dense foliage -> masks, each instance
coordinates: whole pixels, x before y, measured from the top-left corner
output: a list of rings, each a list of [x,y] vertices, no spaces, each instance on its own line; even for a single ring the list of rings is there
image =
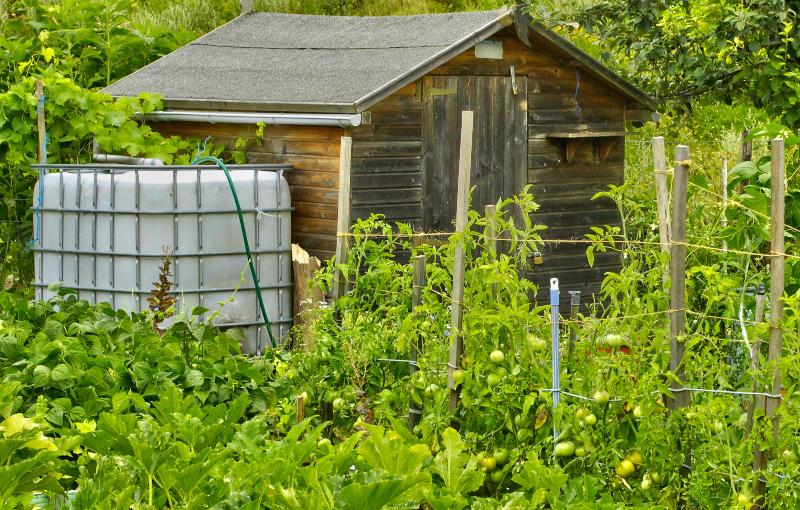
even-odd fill
[[[186,162],[197,142],[164,137],[138,122],[135,114],[161,108],[157,96],[115,101],[96,90],[237,15],[239,0],[52,0],[0,0],[0,282],[18,287],[0,294],[0,504],[6,509],[51,506],[70,498],[75,508],[584,508],[675,508],[681,499],[698,508],[751,508],[756,478],[751,462],[756,445],[776,451],[764,473],[769,508],[798,508],[799,357],[800,267],[796,242],[800,222],[799,141],[790,129],[769,123],[773,117],[797,128],[798,2],[778,0],[747,2],[593,0],[567,3],[541,2],[532,5],[534,17],[556,27],[659,99],[664,117],[626,145],[626,183],[600,194],[615,199],[625,220],[622,228],[599,226],[587,235],[587,257],[613,250],[625,260],[622,270],[606,276],[601,298],[585,315],[562,325],[562,403],[553,410],[549,306],[534,301],[535,285],[520,277],[544,227],[510,222],[510,210],[536,213],[529,193],[502,203],[494,221],[472,213],[469,233],[438,247],[417,243],[410,227],[388,225],[378,216],[356,224],[348,264],[326,266],[319,281],[329,286],[337,269],[344,271],[353,289],[333,307],[317,311],[311,329],[298,334],[297,345],[254,358],[241,355],[237,331],[221,332],[200,320],[201,308],[162,331],[160,321],[169,312],[131,314],[77,301],[69,289],[47,302],[29,301],[31,203],[37,153],[35,79],[45,81],[49,161],[88,161],[94,140],[106,151]],[[696,392],[689,408],[670,413],[664,406],[670,382],[663,255],[659,252],[647,136],[657,134],[692,144],[690,195],[686,356],[687,387],[730,391],[769,387],[771,369],[762,354],[758,369],[748,361],[756,339],[766,339],[766,326],[752,323],[754,299],[746,290],[768,280],[770,181],[765,139],[780,135],[787,139],[787,264],[783,359],[784,392],[777,443],[761,412],[751,432],[747,415],[750,397]],[[499,7],[495,0],[255,0],[254,9],[302,13],[374,15]],[[463,397],[455,415],[448,412],[447,365],[454,242],[467,243],[463,368],[455,376]],[[419,308],[411,309],[412,267],[395,253],[426,255],[427,281]],[[738,162],[739,131],[756,127],[754,162]],[[730,202],[721,202],[720,157],[731,163]],[[490,225],[510,239],[496,245],[481,234]],[[409,431],[407,417],[411,403],[421,409],[418,425]],[[417,343],[424,345],[414,373],[406,361]]]
[[[629,261],[622,273],[609,275],[603,287],[609,302],[562,329],[562,402],[552,410],[549,308],[531,301],[531,284],[517,277],[531,251],[538,247],[541,226],[512,224],[508,212],[518,207],[529,213],[537,208],[528,195],[502,203],[495,221],[471,214],[469,233],[441,246],[415,245],[410,228],[393,229],[377,216],[356,225],[348,264],[328,266],[319,279],[327,284],[341,268],[352,282],[352,291],[332,308],[321,310],[302,349],[269,351],[262,359],[241,356],[235,331],[220,333],[192,316],[179,318],[160,336],[150,313],[132,315],[76,301],[67,289],[50,302],[31,302],[12,294],[0,294],[0,415],[5,507],[26,507],[35,494],[73,499],[77,508],[466,508],[661,508],[674,508],[680,497],[702,508],[750,508],[755,475],[751,466],[754,445],[772,429],[758,412],[753,432],[748,432],[745,397],[696,393],[689,408],[669,413],[663,404],[670,380],[661,258],[656,247],[642,248],[611,232],[613,240],[597,240],[594,249],[621,249]],[[687,386],[728,390],[750,390],[755,379],[764,384],[771,368],[751,369],[745,341],[731,323],[744,286],[764,277],[763,271],[740,272],[700,253],[690,256],[689,326],[686,337]],[[777,452],[766,472],[770,508],[795,508],[800,498],[797,487],[798,346],[799,293],[787,298],[783,370],[787,396],[780,408],[781,426]],[[465,241],[468,257],[464,306],[465,358],[457,379],[463,400],[455,415],[449,414],[446,382],[453,254],[455,241]],[[393,257],[399,248],[425,255],[428,265],[421,306],[411,311],[411,266]],[[491,241],[480,234],[491,223],[511,239],[495,252]],[[412,374],[406,362],[412,345],[422,340],[419,370]],[[406,419],[411,401],[421,408],[420,424],[409,432]],[[764,325],[749,325],[749,338],[765,337]],[[682,473],[687,444],[691,444],[691,471]],[[576,331],[573,355],[567,355],[568,332]],[[303,401],[303,420],[296,408]]]
[[[785,120],[789,126],[800,127],[800,115],[797,108],[800,97],[800,29],[797,19],[800,3],[793,0],[719,1],[699,0],[684,1],[592,0],[587,2],[569,2],[567,8],[546,9],[553,2],[534,3],[532,9],[535,16],[572,31],[579,37],[588,35],[591,44],[600,48],[596,52],[610,66],[656,97],[663,106],[692,107],[696,101],[705,98],[728,102],[745,100]]]

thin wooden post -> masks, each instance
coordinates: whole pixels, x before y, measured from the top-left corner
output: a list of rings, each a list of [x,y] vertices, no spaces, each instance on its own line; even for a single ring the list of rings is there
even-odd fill
[[[670,249],[670,360],[670,371],[674,373],[678,380],[671,383],[671,389],[676,390],[682,390],[685,375],[685,371],[682,364],[685,348],[683,336],[686,322],[685,299],[686,284],[685,279],[686,257],[686,215],[688,180],[688,173],[690,162],[689,146],[679,145],[675,149],[675,167],[673,183],[673,201]],[[674,409],[689,406],[690,397],[687,391],[679,391],[672,398],[668,399],[669,407]]]
[[[772,140],[771,147],[771,260],[769,336],[768,360],[773,371],[772,395],[767,402],[767,414],[773,420],[774,432],[776,439],[778,434],[778,418],[775,413],[780,403],[779,396],[782,390],[781,375],[779,365],[782,349],[783,329],[782,331],[785,263],[784,248],[785,211],[784,162],[784,139],[777,138]]]
[[[454,258],[452,301],[451,312],[451,345],[449,353],[448,387],[450,391],[449,409],[452,414],[457,410],[460,394],[460,388],[455,383],[453,375],[456,370],[460,369],[463,352],[463,339],[462,328],[465,266],[464,243],[462,238],[456,243]],[[473,111],[462,111],[462,117],[458,177],[455,230],[457,236],[463,233],[466,229],[468,217],[470,177],[472,164],[473,126]]]
[[[760,367],[761,345],[761,337],[756,333],[754,336],[751,357],[751,365],[753,376],[753,392],[758,392],[758,386],[757,373]],[[755,298],[756,302],[754,322],[758,324],[764,321],[765,297],[765,284],[758,284]],[[751,432],[753,424],[755,409],[765,409],[764,396],[754,395],[747,414],[746,432],[747,436]],[[756,458],[758,455],[758,446],[756,446]]]
[[[740,139],[740,162],[748,161],[752,160],[753,145],[751,140],[747,139],[751,131],[746,129],[741,132]]]
[[[781,374],[779,365],[782,349],[782,330],[785,263],[784,248],[785,211],[784,162],[784,139],[776,138],[771,141],[771,210],[770,297],[769,332],[768,364],[773,373],[771,393],[765,400],[766,417],[772,423],[774,440],[777,444],[780,422],[776,413],[782,389]],[[766,467],[769,452],[761,450],[757,439],[754,463],[754,470],[757,476],[754,492],[757,505],[761,503],[760,499],[766,490],[766,485],[760,474]]]
[[[297,244],[291,244],[292,256],[294,295],[294,319],[295,345],[300,345],[309,352],[314,346],[314,336],[311,329],[313,311],[320,307],[320,303],[324,301],[324,295],[320,286],[312,286],[313,279],[317,270],[321,267],[319,259],[310,255]]]
[[[570,314],[569,319],[571,323],[570,326],[570,330],[567,353],[567,374],[571,373],[572,367],[572,362],[574,347],[577,337],[578,326],[575,322],[577,321],[579,312],[581,292],[579,291],[568,291],[570,298]]]
[[[654,168],[654,178],[656,187],[657,209],[657,214],[659,225],[659,232],[660,244],[662,253],[668,254],[670,249],[670,214],[669,189],[666,166],[665,146],[663,137],[652,137],[652,145]],[[668,277],[668,268],[665,267],[662,277],[665,287]]]
[[[496,205],[492,204],[485,205],[485,211],[486,225],[485,234],[487,245],[487,249],[489,250],[490,258],[494,259],[497,254],[497,248],[498,244],[497,240],[496,219]]]
[[[413,260],[412,301],[412,314],[422,303],[422,290],[427,283],[426,274],[426,260],[424,255],[416,255]],[[412,375],[419,369],[417,364],[419,356],[423,348],[423,336],[419,334],[411,346],[410,375]],[[416,402],[410,396],[409,401],[409,430],[412,430],[419,423],[421,415],[421,411]]]
[[[727,228],[727,220],[726,213],[727,209],[728,193],[727,185],[728,181],[728,161],[727,157],[722,157],[721,184],[722,206],[721,226],[723,229]],[[727,255],[728,248],[726,240],[723,240],[723,253]]]
[[[38,140],[38,154],[40,163],[44,163],[46,160],[46,134],[45,113],[45,109],[42,103],[42,97],[44,97],[44,93],[43,82],[40,80],[36,80],[36,90],[35,94],[37,101],[37,118]]]
[[[749,130],[742,130],[740,137],[740,162],[751,161],[752,159],[753,146],[752,141],[748,139],[750,132]],[[740,181],[737,187],[737,192],[741,195],[745,186],[749,184],[749,180],[745,179]]]
[[[341,137],[339,179],[336,248],[335,259],[337,266],[346,263],[350,229],[350,209],[352,137]],[[334,302],[346,294],[346,278],[342,270],[337,270],[333,290]]]
[[[296,421],[297,423],[301,422],[304,418],[305,399],[304,399],[303,395],[298,395],[296,402]]]

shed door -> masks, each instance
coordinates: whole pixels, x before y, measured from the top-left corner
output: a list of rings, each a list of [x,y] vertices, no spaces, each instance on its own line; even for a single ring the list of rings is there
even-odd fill
[[[427,231],[451,231],[455,215],[461,120],[461,111],[474,110],[474,135],[470,186],[474,187],[471,208],[482,211],[485,205],[496,203],[498,199],[510,197],[522,190],[527,181],[527,82],[524,76],[515,79],[516,95],[510,77],[500,76],[426,76],[423,80],[423,147],[423,228]]]

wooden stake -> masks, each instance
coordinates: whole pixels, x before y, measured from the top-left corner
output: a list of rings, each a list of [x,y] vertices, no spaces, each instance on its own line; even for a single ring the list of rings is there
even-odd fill
[[[775,413],[780,401],[778,397],[782,390],[780,369],[778,365],[781,357],[783,333],[782,327],[785,261],[784,250],[785,195],[784,178],[784,139],[777,138],[772,140],[771,147],[771,262],[769,336],[768,360],[773,370],[772,396],[767,400],[767,414],[773,420],[774,432],[776,439],[778,434],[778,418]]]
[[[671,383],[671,389],[682,389],[685,373],[682,363],[685,347],[683,337],[686,322],[685,301],[686,284],[685,279],[686,253],[686,215],[689,161],[690,154],[689,147],[680,144],[675,150],[675,167],[673,183],[673,204],[671,229],[670,270],[670,308],[670,370],[674,373],[678,380]],[[668,404],[671,409],[675,409],[688,406],[690,400],[688,392],[680,391],[673,397],[668,399]]]
[[[426,260],[424,255],[416,255],[413,260],[412,306],[412,314],[422,303],[422,290],[427,283],[426,276]],[[418,335],[411,347],[411,355],[410,374],[413,375],[418,369],[417,362],[423,348],[423,339],[422,335]],[[421,415],[421,411],[411,396],[409,397],[409,430],[413,430],[415,426],[419,423]]]
[[[748,140],[747,138],[750,132],[749,130],[742,130],[741,137],[740,162],[751,161],[752,159],[753,146],[752,145],[752,140]],[[740,195],[743,191],[743,189],[750,181],[745,179],[740,181],[737,187],[737,191]]]
[[[304,418],[304,397],[301,395],[297,397],[296,404],[296,422],[301,422]]]
[[[455,370],[460,369],[463,352],[463,339],[462,330],[465,266],[464,245],[463,240],[459,240],[455,247],[451,315],[451,345],[449,354],[448,387],[450,391],[449,411],[454,414],[457,408],[460,394],[460,388],[456,386],[453,376]],[[472,164],[473,126],[473,111],[462,111],[462,117],[458,177],[455,229],[456,235],[463,233],[466,228],[468,217],[470,177]]]
[[[41,99],[44,95],[43,82],[40,80],[36,80],[36,90],[35,94],[37,101],[37,117],[38,139],[38,150],[39,162],[44,163],[46,159],[46,136],[45,113],[45,105],[40,103]]]
[[[295,345],[302,345],[305,350],[310,351],[314,346],[314,336],[309,328],[314,320],[311,316],[324,300],[324,294],[321,288],[316,286],[312,287],[312,282],[316,272],[321,266],[319,259],[310,255],[297,244],[291,244],[294,292],[294,331],[296,332]]]
[[[759,387],[756,375],[760,367],[761,343],[761,337],[756,333],[754,336],[751,357],[751,366],[753,374],[753,392],[757,392]],[[756,303],[754,323],[762,323],[764,319],[765,299],[765,285],[759,283],[755,297]],[[765,409],[764,396],[754,395],[747,414],[746,433],[748,436],[752,429],[754,417],[754,413],[756,409]],[[756,446],[756,458],[758,455],[758,446]]]
[[[779,405],[782,388],[779,364],[782,350],[782,330],[785,259],[784,254],[785,189],[784,184],[784,139],[776,138],[771,141],[771,236],[769,341],[768,356],[768,363],[773,372],[771,396],[765,399],[765,410],[767,419],[772,423],[774,440],[778,438],[780,421],[775,411]],[[760,474],[766,468],[769,454],[758,446],[761,438],[757,438],[754,462],[754,470],[757,476],[754,492],[756,503],[760,506],[760,498],[767,490]]]
[[[349,242],[350,224],[351,166],[352,144],[352,137],[345,136],[341,138],[339,178],[338,200],[337,231],[335,260],[337,265],[345,264],[347,259],[347,251]],[[336,274],[333,291],[334,302],[345,295],[347,282],[343,271],[339,270]]]
[[[669,188],[666,170],[666,161],[664,141],[664,137],[654,137],[652,140],[652,145],[654,168],[654,176],[656,188],[657,208],[657,215],[659,223],[659,232],[660,244],[662,253],[669,253],[670,247],[670,218]],[[668,278],[668,268],[665,267],[662,278],[665,286]]]
[[[487,223],[485,233],[487,243],[487,247],[491,258],[494,259],[497,254],[497,246],[498,246],[496,230],[496,205],[492,204],[485,205],[485,217]]]
[[[577,337],[578,326],[575,322],[578,318],[580,306],[580,301],[581,291],[568,291],[570,298],[570,314],[569,318],[572,323],[570,326],[570,330],[567,353],[567,374],[571,373],[572,367],[572,362],[574,347]]]

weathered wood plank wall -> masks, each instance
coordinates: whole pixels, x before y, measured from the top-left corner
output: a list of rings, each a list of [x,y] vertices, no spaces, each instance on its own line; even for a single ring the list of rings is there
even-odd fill
[[[344,128],[309,126],[265,126],[262,142],[256,139],[257,125],[159,122],[150,124],[154,130],[166,135],[203,138],[211,136],[211,142],[233,148],[237,139],[242,138],[250,142],[247,151],[249,163],[286,163],[294,165],[294,170],[284,174],[291,187],[292,205],[295,209],[292,216],[292,240],[312,255],[324,260],[331,257],[335,251],[338,185],[339,151],[341,138],[344,134]]]
[[[352,188],[352,219],[369,217],[371,213],[383,213],[390,222],[400,221],[419,225],[422,213],[422,181],[421,158],[422,136],[422,103],[416,99],[416,85],[411,83],[369,110],[369,123],[353,129]]]
[[[532,50],[524,45],[510,27],[489,39],[503,43],[503,59],[476,59],[472,48],[432,71],[431,76],[510,76],[509,66],[513,65],[518,79],[527,79],[527,138],[514,143],[527,143],[527,183],[532,183],[535,200],[542,206],[533,220],[549,227],[543,238],[582,240],[592,226],[620,225],[619,213],[610,199],[591,200],[594,194],[608,189],[609,184],[622,184],[624,176],[624,145],[622,136],[606,140],[612,144],[606,158],[601,158],[598,141],[589,138],[580,143],[572,160],[566,162],[565,141],[547,137],[555,133],[584,132],[620,132],[624,131],[626,99],[584,72],[579,64],[560,57],[560,50],[532,35]],[[435,122],[423,116],[423,99],[417,95],[416,86],[407,86],[399,92],[370,109],[372,125],[354,128],[354,174],[364,175],[354,186],[354,217],[365,217],[372,211],[385,213],[389,219],[409,221],[421,227],[438,197],[422,197],[424,176],[421,172],[421,159],[428,158],[420,143],[424,122]],[[596,254],[594,267],[589,267],[585,255],[586,244],[549,243],[543,248],[544,264],[536,267],[529,276],[541,285],[540,300],[546,300],[548,278],[554,275],[560,278],[564,290],[582,290],[585,304],[591,294],[598,292],[605,272],[618,269],[621,262],[617,254]],[[458,133],[459,126],[456,119],[451,130]],[[498,147],[509,140],[496,140]]]

